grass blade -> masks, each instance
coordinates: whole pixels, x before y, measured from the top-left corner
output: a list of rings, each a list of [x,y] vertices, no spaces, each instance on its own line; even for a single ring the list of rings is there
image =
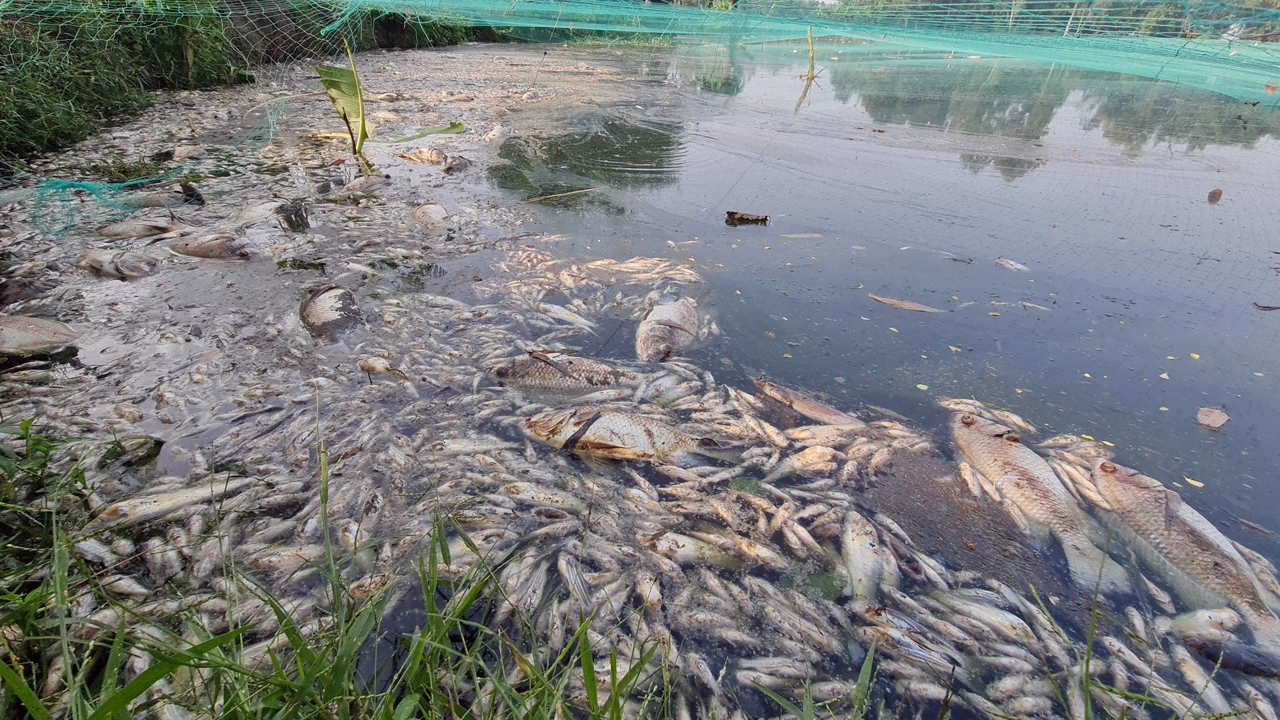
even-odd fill
[[[32,690],[11,667],[7,661],[0,660],[0,678],[10,690],[22,703],[34,720],[53,720],[52,716]]]

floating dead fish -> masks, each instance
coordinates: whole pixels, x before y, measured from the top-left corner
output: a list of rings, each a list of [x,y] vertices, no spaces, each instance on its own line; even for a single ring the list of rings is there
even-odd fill
[[[247,258],[251,256],[250,246],[247,242],[229,234],[214,234],[191,240],[177,242],[168,246],[169,250],[175,254],[192,257],[217,259],[234,258]]]
[[[234,226],[241,227],[253,224],[274,216],[278,209],[285,204],[276,200],[268,200],[244,207],[232,222]]]
[[[683,351],[697,335],[698,319],[694,302],[686,297],[676,302],[657,305],[649,310],[638,326],[635,343],[637,357],[644,362],[661,362]]]
[[[191,205],[196,206],[201,206],[205,204],[205,198],[193,184],[184,182],[180,186],[180,190],[166,192],[150,193],[131,198],[121,202],[142,207],[153,207],[174,208]]]
[[[1124,539],[1145,563],[1163,576],[1183,601],[1194,608],[1217,608],[1229,605],[1240,613],[1260,643],[1280,647],[1280,621],[1268,606],[1266,596],[1246,561],[1230,541],[1210,522],[1157,480],[1103,458],[1095,458],[1090,479],[1099,493],[1113,508],[1114,512],[1100,511],[1106,525]]]
[[[754,382],[759,392],[810,419],[828,425],[865,427],[864,423],[852,415],[839,411],[804,394],[763,379],[756,379]]]
[[[364,195],[369,195],[389,185],[390,181],[390,175],[375,174],[361,177],[354,180],[335,192],[334,195],[340,197],[348,197]]]
[[[359,319],[359,309],[354,297],[347,289],[337,286],[330,286],[313,290],[310,294],[300,305],[299,316],[314,337],[328,338],[350,327]]]
[[[1092,591],[1101,580],[1101,591],[1110,594],[1132,593],[1125,571],[1090,541],[1083,530],[1081,517],[1072,496],[1044,459],[1021,443],[1020,438],[1007,427],[970,413],[954,413],[950,423],[952,436],[961,459],[972,465],[979,482],[988,493],[999,497],[1010,516],[1032,534],[1043,539],[1050,535],[1058,541],[1066,557],[1072,579],[1079,588]]]
[[[869,293],[868,296],[872,299],[895,308],[912,311],[930,313],[941,313],[946,311],[941,310],[925,305],[919,303],[874,295]]]
[[[537,311],[553,318],[581,327],[589,329],[593,329],[597,326],[592,321],[588,320],[560,305],[549,303],[538,303],[536,306]]]
[[[696,454],[722,458],[732,453],[712,439],[694,437],[650,417],[592,407],[545,410],[524,422],[524,431],[532,438],[556,448],[584,455],[609,459],[690,463]]]
[[[159,261],[151,256],[126,251],[88,250],[82,256],[78,263],[80,267],[101,276],[120,279],[133,279],[149,276],[155,273],[158,267]]]
[[[168,220],[147,220],[132,219],[114,223],[98,228],[98,234],[104,237],[113,238],[136,238],[157,236],[183,229],[184,226],[174,223]]]
[[[493,369],[492,374],[505,386],[557,393],[582,393],[611,388],[634,387],[640,384],[642,377],[639,373],[624,370],[602,362],[553,351],[529,351],[526,355],[516,358]]]
[[[412,153],[396,153],[397,157],[408,160],[412,162],[437,165],[442,164],[448,161],[448,156],[443,152],[436,148],[425,148]]]
[[[412,214],[413,220],[419,224],[427,228],[435,228],[440,226],[448,216],[448,212],[441,206],[435,203],[426,203],[415,208]]]
[[[1022,264],[1007,258],[997,257],[995,260],[996,264],[1007,269],[1018,271],[1029,271],[1030,268]]]
[[[769,216],[765,215],[756,215],[727,210],[725,218],[725,225],[736,227],[743,225],[768,225],[769,221]]]
[[[0,314],[0,355],[25,356],[46,353],[75,344],[78,336],[69,326],[57,321],[17,315]]]
[[[459,173],[464,171],[471,167],[473,163],[468,159],[460,155],[454,156],[444,168],[444,172],[451,175]]]

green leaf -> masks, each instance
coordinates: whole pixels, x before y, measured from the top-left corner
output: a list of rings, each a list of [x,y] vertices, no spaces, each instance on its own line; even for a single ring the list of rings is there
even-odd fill
[[[874,657],[876,650],[876,643],[873,639],[861,667],[854,691],[852,720],[862,720],[868,708],[873,684],[873,677],[872,673]]]
[[[781,707],[783,711],[801,719],[805,718],[804,711],[773,691],[758,683],[752,683],[757,689],[766,695]]]
[[[588,711],[594,715],[600,712],[598,701],[597,684],[592,654],[589,641],[584,636],[579,643],[580,655],[580,663],[583,673],[584,688],[588,703]]]
[[[10,666],[6,661],[0,660],[0,677],[9,688],[12,693],[19,699],[30,714],[35,720],[52,720],[52,716],[44,706],[36,695]]]
[[[360,154],[364,141],[369,138],[373,130],[373,125],[366,119],[363,98],[363,93],[356,70],[354,59],[348,46],[348,54],[351,66],[346,68],[323,65],[315,68],[321,83],[339,115],[346,125],[352,144],[352,152],[356,155]]]
[[[393,143],[398,143],[407,142],[431,135],[440,134],[460,134],[466,131],[463,123],[456,121],[444,126],[438,126],[426,128],[412,135],[405,137],[392,139],[386,142]]]
[[[418,709],[419,695],[415,693],[407,696],[400,702],[395,711],[392,720],[406,720]]]

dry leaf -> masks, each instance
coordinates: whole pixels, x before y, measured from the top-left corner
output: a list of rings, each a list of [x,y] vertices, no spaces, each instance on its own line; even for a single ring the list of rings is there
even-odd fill
[[[1184,479],[1186,482],[1194,487],[1200,488],[1204,487],[1204,483],[1195,480],[1190,478],[1191,477],[1184,476]]]
[[[917,384],[916,387],[920,390],[924,391],[928,390],[928,386],[924,384]]]
[[[914,302],[868,294],[869,297],[881,303],[897,308],[911,311],[931,313],[940,313],[945,311]]]
[[[1278,88],[1280,88],[1275,82],[1268,82],[1264,87],[1266,94],[1270,95],[1276,93]]]
[[[1209,204],[1214,205],[1218,204],[1222,197],[1224,191],[1215,188],[1209,192],[1208,196],[1208,200]]]
[[[1159,377],[1166,380],[1170,379],[1170,378],[1167,372],[1163,372],[1165,373],[1161,373]]]
[[[1229,421],[1229,416],[1219,408],[1209,408],[1205,407],[1198,410],[1196,418],[1197,422],[1206,427],[1217,430]]]

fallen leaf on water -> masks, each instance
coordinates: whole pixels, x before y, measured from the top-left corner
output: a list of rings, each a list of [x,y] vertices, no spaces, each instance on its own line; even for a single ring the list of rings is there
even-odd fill
[[[1206,427],[1217,430],[1227,423],[1230,418],[1225,412],[1218,408],[1211,408],[1205,407],[1199,409],[1197,413],[1196,419],[1198,423]]]
[[[1158,408],[1160,409],[1159,410],[1163,412],[1168,412],[1169,410],[1169,408],[1162,406]]]
[[[1163,372],[1165,373],[1161,373],[1159,377],[1166,380],[1170,379],[1170,378],[1167,372]]]
[[[1080,437],[1086,440],[1093,441],[1094,441],[1095,438],[1087,434],[1086,434],[1081,433]]]
[[[1017,394],[1021,394],[1025,391],[1019,388],[1015,388],[1015,393]]]
[[[1007,258],[999,257],[995,259],[996,264],[1007,269],[1019,271],[1029,271],[1030,268],[1022,264]]]
[[[949,346],[950,351],[958,353],[963,351],[962,350],[962,349],[958,347],[949,345],[948,348]]]
[[[1254,375],[1258,377],[1264,377],[1264,374],[1260,372],[1255,372]]]
[[[1082,375],[1086,378],[1091,378],[1091,374],[1086,372]]]
[[[991,312],[988,314],[992,315],[990,316],[999,317],[1001,313],[997,312]]]
[[[1204,483],[1195,480],[1188,477],[1184,476],[1184,480],[1189,484],[1195,487],[1199,488],[1204,487]]]
[[[1191,358],[1196,360],[1200,359],[1200,355],[1196,353],[1190,353]]]
[[[771,339],[775,338],[776,336],[773,332],[769,331],[765,332],[766,337],[767,337]]]
[[[1253,302],[1253,307],[1258,310],[1263,311],[1273,311],[1280,310],[1280,306],[1262,305],[1256,302]]]
[[[1218,204],[1222,197],[1224,191],[1215,188],[1209,192],[1208,196],[1208,200],[1209,204],[1214,205]]]
[[[945,311],[914,302],[886,297],[878,296],[874,294],[868,294],[869,297],[881,303],[889,305],[893,307],[905,310],[930,313],[941,313]]]
[[[834,379],[837,384],[841,384],[842,385],[846,383],[846,382],[845,378],[841,377],[835,377]]]
[[[793,357],[789,354],[784,354],[783,357],[785,359],[790,359]]]
[[[1174,356],[1167,356],[1167,360],[1174,361],[1178,359]]]
[[[1114,443],[1107,441],[1103,440],[1105,441],[1101,441],[1102,444],[1108,447],[1115,447]]]
[[[925,391],[929,389],[927,385],[923,384],[917,384],[916,387],[920,390]]]

